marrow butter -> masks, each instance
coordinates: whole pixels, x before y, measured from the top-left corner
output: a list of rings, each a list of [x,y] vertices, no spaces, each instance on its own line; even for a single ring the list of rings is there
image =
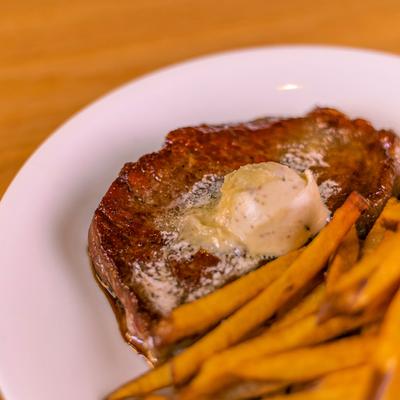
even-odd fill
[[[261,256],[275,257],[300,247],[321,230],[328,220],[330,213],[323,201],[311,171],[306,170],[304,174],[300,174],[290,167],[274,162],[266,162],[255,164],[248,164],[225,176],[218,199],[208,204],[187,210],[180,220],[177,227],[180,238],[211,252],[221,253],[234,250],[238,248],[245,251],[251,256]]]

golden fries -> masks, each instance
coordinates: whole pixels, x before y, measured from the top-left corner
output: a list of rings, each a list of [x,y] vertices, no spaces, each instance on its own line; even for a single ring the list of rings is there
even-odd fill
[[[392,375],[390,378],[389,382],[387,382],[387,386],[385,390],[384,388],[384,393],[374,393],[374,392],[364,399],[363,400],[367,399],[376,400],[398,400],[400,391],[400,368],[397,366]]]
[[[321,378],[309,387],[291,394],[280,395],[269,397],[268,400],[364,400],[365,392],[365,387],[371,374],[371,369],[367,366],[362,366],[360,367],[355,367],[333,372]]]
[[[372,363],[374,370],[374,378],[371,383],[370,394],[370,399],[394,399],[390,393],[394,393],[394,387],[399,387],[400,367],[400,350],[399,346],[400,342],[400,292],[399,290],[389,306],[383,321],[379,335],[377,346],[372,358]],[[377,396],[382,392],[382,397]],[[398,397],[400,392],[396,392]]]
[[[140,377],[131,382],[126,383],[106,397],[107,400],[118,400],[128,398],[134,396],[140,396],[148,394],[153,391],[166,386],[170,385],[172,382],[170,365],[167,363],[155,369],[151,370]],[[132,383],[134,383],[134,390],[132,390]],[[146,377],[146,379],[141,379],[142,377]]]
[[[352,310],[355,312],[360,311],[372,303],[382,301],[392,294],[394,288],[400,283],[400,232],[394,235],[392,239],[398,241],[388,252],[385,259],[383,259],[380,265],[358,293],[356,298],[352,306]]]
[[[289,266],[298,256],[302,250],[297,250],[276,259],[255,270],[220,289],[196,301],[181,306],[172,311],[171,315],[159,323],[155,330],[155,339],[157,343],[165,345],[173,343],[183,338],[203,331],[212,326],[247,302],[253,298],[284,272]]]
[[[270,382],[250,381],[245,382],[241,382],[233,385],[222,392],[214,395],[208,399],[212,399],[225,400],[238,400],[253,399],[253,398],[276,392],[280,389],[284,388],[288,385],[286,383],[278,382]]]
[[[338,280],[335,291],[336,292],[343,290],[350,287],[364,279],[368,278],[371,273],[377,268],[382,260],[390,250],[396,242],[392,235],[391,231],[389,236],[383,238],[385,238],[369,255],[362,258],[357,264],[357,265],[345,274]]]
[[[326,301],[322,307],[320,316],[321,321],[328,318],[333,315],[342,314],[350,314],[354,313],[354,305],[358,295],[360,294],[360,290],[364,287],[373,274],[387,257],[395,252],[398,245],[400,233],[396,233],[382,241],[376,249],[364,257],[352,268],[337,281],[336,285],[328,295]]]
[[[305,297],[295,306],[280,318],[271,325],[270,329],[273,330],[280,329],[284,327],[289,326],[293,323],[312,313],[316,312],[319,308],[325,296],[326,292],[326,287],[325,283],[321,283],[316,287]]]
[[[312,347],[297,349],[263,358],[252,360],[236,367],[230,371],[235,377],[247,380],[274,381],[299,382],[309,381],[337,370],[358,366],[365,363],[370,355],[376,342],[376,338],[372,336],[355,336]]]
[[[397,226],[400,221],[400,202],[395,198],[390,198],[386,204],[383,210],[371,229],[366,238],[361,252],[363,256],[367,255],[377,247],[381,243],[385,236],[390,236],[391,230],[397,230]]]
[[[229,368],[228,376],[215,376],[207,381],[215,388],[238,379],[244,380],[273,381],[290,383],[299,382],[305,382],[334,371],[359,365],[365,363],[373,349],[376,337],[369,336],[356,336],[331,342],[317,346],[301,348],[275,354],[253,358],[249,361],[237,362]],[[207,396],[211,397],[212,390],[203,382],[203,390],[199,390],[199,385],[189,385],[179,399],[186,400],[202,399]],[[218,379],[218,384],[214,379]]]
[[[208,358],[222,351],[236,343],[268,319],[298,293],[307,286],[323,268],[331,255],[335,252],[339,245],[361,213],[367,206],[366,200],[356,193],[352,193],[334,215],[331,222],[320,232],[283,274],[252,300],[245,305],[200,340],[165,364],[128,383],[109,396],[110,400],[122,399],[129,396],[145,394],[157,389],[173,384],[181,384],[191,377]]]
[[[209,395],[216,392],[231,382],[231,370],[236,368],[250,360],[253,360],[265,356],[290,350],[302,346],[317,344],[335,337],[342,335],[379,318],[379,313],[370,313],[372,314],[358,317],[339,317],[330,319],[324,323],[319,324],[317,315],[310,315],[300,320],[295,322],[290,326],[286,326],[278,330],[270,329],[263,334],[257,337],[225,351],[210,358],[203,366],[199,373],[188,386],[187,391],[193,395]]]
[[[357,231],[354,224],[351,229],[339,247],[332,261],[329,266],[327,273],[326,280],[326,289],[328,293],[333,291],[337,282],[343,274],[349,270],[357,262],[359,255],[360,249],[360,245],[358,236]]]

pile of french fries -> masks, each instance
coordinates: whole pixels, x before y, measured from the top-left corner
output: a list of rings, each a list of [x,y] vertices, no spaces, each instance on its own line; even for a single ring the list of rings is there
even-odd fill
[[[165,400],[251,399],[288,400],[400,400],[400,202],[394,198],[390,199],[364,241],[359,241],[355,225],[360,215],[368,206],[367,201],[356,193],[352,193],[325,228],[304,248],[282,256],[205,297],[176,309],[155,327],[154,335],[157,346],[173,346],[184,339],[200,336],[193,344],[161,365],[124,385],[108,396],[108,400],[128,399]],[[170,388],[167,395],[164,388]]]

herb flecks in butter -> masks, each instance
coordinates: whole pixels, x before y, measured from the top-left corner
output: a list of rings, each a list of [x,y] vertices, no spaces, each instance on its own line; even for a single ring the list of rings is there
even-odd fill
[[[249,164],[225,176],[219,198],[203,206],[187,210],[180,220],[177,228],[180,238],[212,252],[224,252],[239,248],[253,256],[279,256],[302,246],[326,224],[329,216],[329,211],[324,204],[321,198],[318,187],[310,171],[300,174],[291,168],[275,162],[266,162],[257,164]]]

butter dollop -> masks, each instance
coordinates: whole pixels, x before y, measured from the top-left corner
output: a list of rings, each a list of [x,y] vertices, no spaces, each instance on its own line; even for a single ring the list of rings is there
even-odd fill
[[[178,227],[179,234],[182,239],[187,241],[214,253],[231,251],[237,249],[245,250],[249,255],[273,257],[281,255],[300,247],[321,230],[328,220],[330,213],[322,201],[318,187],[311,172],[307,169],[304,174],[300,174],[289,167],[275,162],[265,162],[254,164],[248,164],[225,176],[219,198],[213,202],[204,206],[188,210],[180,220]]]

